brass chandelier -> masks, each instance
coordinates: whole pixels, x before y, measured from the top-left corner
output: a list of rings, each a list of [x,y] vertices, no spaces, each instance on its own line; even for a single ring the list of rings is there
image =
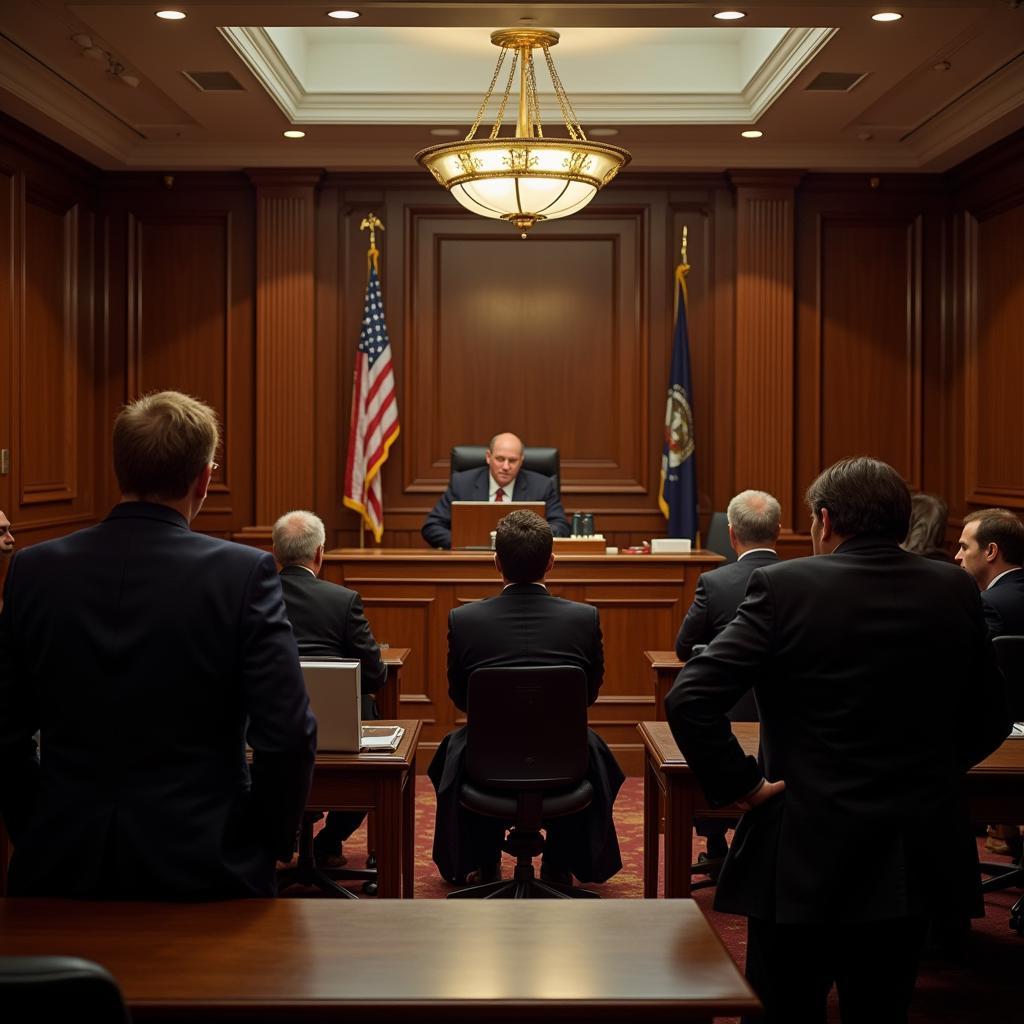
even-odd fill
[[[619,147],[588,141],[556,71],[549,49],[558,43],[559,33],[544,29],[516,28],[493,31],[490,41],[501,49],[495,72],[470,131],[463,141],[432,146],[416,154],[417,161],[468,210],[485,217],[509,221],[524,234],[537,222],[565,217],[582,209],[631,159],[629,152]],[[541,123],[533,51],[542,49],[569,138],[545,138]],[[511,65],[495,119],[488,138],[475,138],[508,55],[511,51]],[[515,137],[498,137],[518,66],[520,80],[517,129]]]

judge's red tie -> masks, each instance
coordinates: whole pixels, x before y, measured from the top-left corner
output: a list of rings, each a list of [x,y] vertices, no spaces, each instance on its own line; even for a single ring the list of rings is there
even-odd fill
[[[499,487],[495,493],[495,502],[504,502],[504,489]]]

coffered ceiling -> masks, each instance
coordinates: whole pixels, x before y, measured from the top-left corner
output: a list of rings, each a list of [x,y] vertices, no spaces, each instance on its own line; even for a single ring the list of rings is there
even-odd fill
[[[556,29],[562,36],[551,55],[584,128],[633,152],[633,170],[681,170],[784,166],[816,170],[943,170],[1024,124],[1024,9],[1004,0],[827,5],[738,3],[746,18],[723,24],[712,17],[728,5],[658,2],[583,3],[353,2],[360,18],[334,22],[329,3],[166,3],[188,15],[179,21],[158,20],[156,0],[66,3],[61,0],[1,0],[0,5],[0,108],[104,168],[176,170],[318,165],[332,170],[413,169],[416,150],[466,133],[490,80],[498,52],[489,42],[490,30],[523,24]],[[541,58],[537,73],[547,134],[557,134],[558,114]],[[900,12],[900,21],[879,24],[870,17],[881,9]],[[741,139],[742,129],[763,131],[760,139]],[[305,131],[302,139],[284,139],[287,128]]]

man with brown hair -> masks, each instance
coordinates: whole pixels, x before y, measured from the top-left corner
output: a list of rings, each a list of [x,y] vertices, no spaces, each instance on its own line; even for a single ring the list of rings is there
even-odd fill
[[[735,806],[744,811],[716,890],[715,909],[748,917],[747,976],[765,1007],[766,1024],[825,1024],[829,989],[836,984],[843,1021],[906,1021],[927,919],[938,896],[951,913],[982,913],[977,851],[966,813],[964,774],[1002,742],[1011,727],[1002,680],[996,668],[976,589],[953,567],[902,550],[911,508],[909,488],[892,466],[863,456],[840,461],[823,472],[807,490],[814,556],[756,569],[734,620],[682,670],[665,703],[672,732],[712,806]],[[731,732],[726,712],[753,685],[761,716],[762,764],[742,751]]]
[[[589,705],[595,701],[604,676],[603,646],[598,613],[595,607],[551,596],[543,582],[554,561],[551,527],[531,510],[516,510],[498,521],[495,563],[504,585],[500,595],[460,606],[450,613],[448,631],[448,692],[457,709],[467,710],[469,677],[477,668],[576,665],[586,673]],[[570,874],[585,882],[603,882],[622,867],[612,815],[612,804],[624,778],[611,752],[596,733],[588,729],[589,768],[587,777],[594,789],[594,800],[585,811],[551,822],[540,872],[543,880],[570,883]],[[433,858],[444,878],[458,881],[475,868],[479,883],[498,880],[503,825],[460,809],[458,799],[466,747],[466,730],[463,726],[443,739],[427,772],[438,793]]]
[[[9,884],[12,895],[128,899],[205,899],[276,894],[275,859],[290,858],[311,775],[316,733],[273,559],[266,553],[189,530],[207,495],[219,433],[213,409],[178,392],[160,392],[128,404],[117,417],[113,434],[113,461],[123,500],[95,527],[21,550],[11,561],[0,622],[0,799],[15,843]],[[40,729],[41,759],[34,761],[32,737]],[[246,765],[246,742],[253,751],[251,775]]]
[[[972,577],[978,585],[990,636],[1011,635],[1024,635],[1024,523],[1011,511],[1001,508],[989,508],[966,515],[955,559]]]

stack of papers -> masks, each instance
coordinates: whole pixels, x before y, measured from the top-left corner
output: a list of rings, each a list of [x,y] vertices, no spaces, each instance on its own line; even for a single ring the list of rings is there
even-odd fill
[[[1013,724],[1011,731],[1008,738],[1024,739],[1024,722],[1018,722]]]
[[[363,724],[361,728],[361,736],[360,749],[366,751],[392,751],[396,750],[404,734],[404,728],[397,726],[379,726]]]

